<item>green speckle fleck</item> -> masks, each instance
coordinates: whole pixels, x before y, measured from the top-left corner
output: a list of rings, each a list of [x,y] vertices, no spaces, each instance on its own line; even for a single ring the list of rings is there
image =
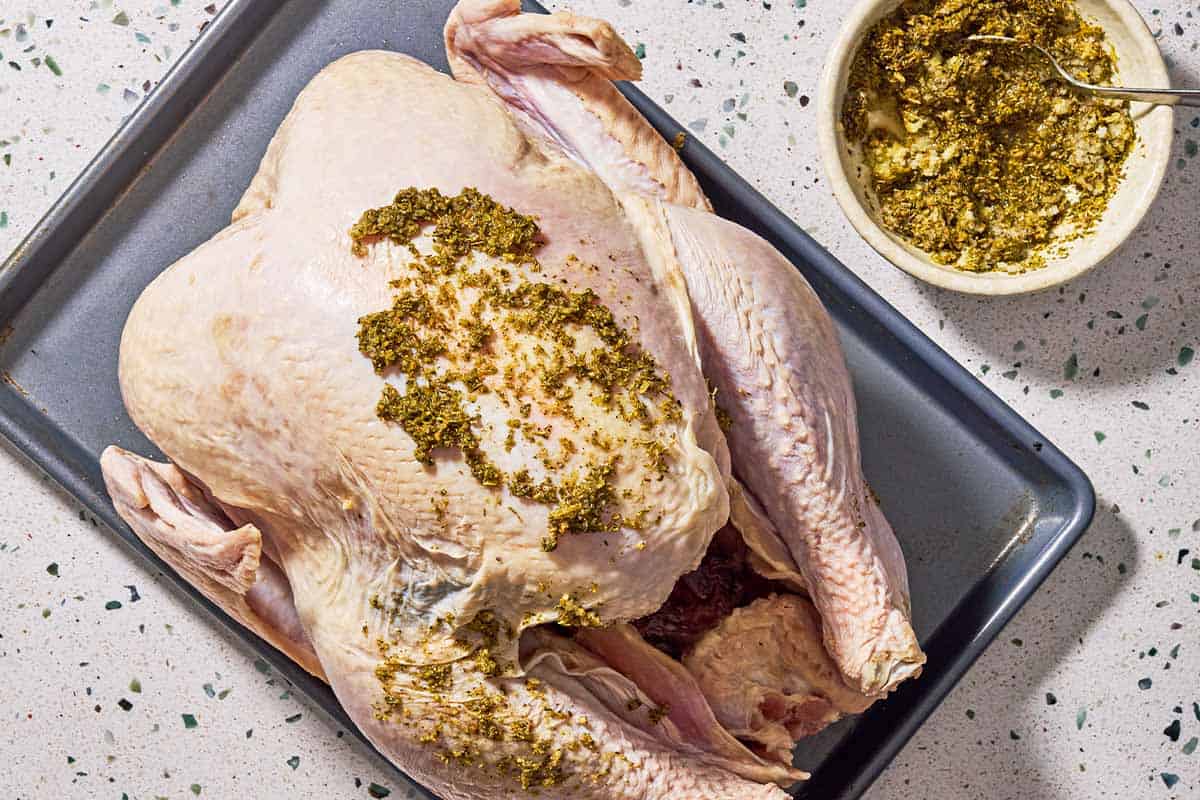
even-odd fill
[[[785,80],[783,84],[784,90],[788,97],[793,98],[798,94],[798,85],[793,81],[789,80]]]
[[[52,576],[57,577],[59,576],[59,567],[57,562],[51,562],[46,568],[46,572]]]
[[[45,64],[55,76],[62,76],[62,71],[55,59],[48,54],[45,58]]]
[[[1076,716],[1076,726],[1078,730],[1082,730],[1087,717],[1087,708],[1080,708]]]
[[[639,42],[636,46],[634,51],[636,56],[639,60],[644,60],[646,56],[646,48],[644,43]]]
[[[115,600],[111,600],[105,603],[105,610],[116,610],[122,608],[122,602]]]
[[[1188,158],[1192,158],[1196,156],[1198,151],[1198,146],[1196,141],[1191,139],[1186,139],[1184,145],[1184,150],[1185,154]]]
[[[1159,775],[1167,788],[1173,788],[1179,781],[1178,775],[1171,773],[1164,772]]]
[[[391,793],[390,789],[374,782],[373,782],[368,785],[367,792],[373,798],[387,798]]]
[[[1188,742],[1183,745],[1182,752],[1185,755],[1191,755],[1195,752],[1200,741],[1197,737],[1192,737]]]
[[[108,84],[104,83],[100,83],[97,86],[96,92],[102,95],[107,94],[111,88]]]
[[[285,761],[293,770],[297,769],[300,763],[300,758],[298,755],[294,755]]]
[[[202,791],[201,785],[197,783],[190,784],[190,790],[194,795],[199,796]]]
[[[1049,390],[1049,396],[1053,399],[1057,399],[1062,397],[1064,393],[1063,390],[1057,388]]]
[[[1068,381],[1073,381],[1078,374],[1079,368],[1077,353],[1071,353],[1064,364],[1063,371],[1064,379]]]
[[[181,716],[185,729],[193,729],[198,726],[198,722],[194,715],[187,713],[181,714]]]
[[[123,11],[119,11],[112,21],[112,24],[120,26],[128,26],[130,21],[128,15]]]
[[[136,40],[140,43],[147,44],[151,42],[150,37],[140,32],[136,32],[135,35]]]
[[[1105,433],[1099,431],[1095,431],[1094,434],[1096,441],[1098,444],[1102,443],[1107,438]]]
[[[1191,346],[1185,346],[1181,348],[1177,357],[1177,362],[1180,367],[1187,366],[1194,359],[1195,352]]]
[[[1148,314],[1141,314],[1135,321],[1135,327],[1140,331],[1144,331],[1147,325],[1149,316]]]
[[[129,684],[129,688],[131,692],[136,693],[142,693],[142,685],[139,679],[133,678]]]

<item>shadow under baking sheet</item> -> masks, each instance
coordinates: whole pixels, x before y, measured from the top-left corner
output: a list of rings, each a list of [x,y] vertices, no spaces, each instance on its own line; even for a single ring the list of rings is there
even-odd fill
[[[115,377],[119,341],[126,314],[140,292],[160,271],[223,227],[295,95],[319,69],[343,54],[366,48],[397,49],[445,69],[440,30],[452,0],[422,0],[398,4],[391,0],[231,0],[162,83],[0,271],[0,329],[13,328],[0,350],[0,430],[145,558],[171,574],[117,518],[103,491],[97,458],[110,442],[148,455],[157,453],[127,419]],[[917,630],[930,657],[926,673],[860,718],[843,722],[797,748],[798,763],[815,774],[799,796],[850,798],[860,795],[1086,527],[1094,503],[1088,481],[1069,461],[701,145],[689,139],[681,154],[702,181],[718,211],[769,238],[812,282],[837,322],[858,395],[865,467],[908,556]],[[347,729],[355,730],[330,692],[180,582],[180,587],[225,622]],[[661,109],[627,86],[634,104],[669,138],[681,129]]]

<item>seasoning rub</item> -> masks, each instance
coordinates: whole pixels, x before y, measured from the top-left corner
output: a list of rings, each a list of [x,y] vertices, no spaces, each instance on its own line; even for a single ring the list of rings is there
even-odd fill
[[[884,225],[929,255],[936,263],[964,270],[1022,272],[1044,266],[1049,252],[1095,229],[1120,181],[1136,135],[1127,103],[1081,95],[1051,77],[1049,64],[1033,50],[964,40],[975,34],[1008,36],[1044,46],[1075,76],[1093,83],[1112,83],[1116,64],[1101,27],[1084,20],[1068,0],[909,0],[871,29],[854,61],[841,116],[848,140],[861,146],[866,172]]]
[[[451,197],[433,188],[401,190],[390,205],[365,211],[350,231],[353,253],[366,257],[371,244],[385,238],[407,248],[411,257],[403,277],[393,281],[392,307],[359,318],[358,346],[380,375],[404,377],[404,390],[385,384],[375,412],[384,421],[400,425],[415,443],[414,458],[433,466],[435,449],[458,449],[474,478],[484,487],[506,488],[511,496],[550,506],[542,550],[555,551],[563,534],[641,528],[649,513],[630,492],[618,493],[615,485],[618,457],[612,453],[614,432],[645,450],[649,475],[664,477],[674,439],[663,435],[659,422],[679,419],[679,403],[671,393],[669,377],[591,290],[575,291],[530,279],[542,270],[534,255],[540,244],[537,222],[470,187]],[[470,407],[485,395],[502,404],[511,415],[503,432],[487,429]],[[536,457],[514,468],[502,469],[489,454],[512,453],[519,436]],[[432,253],[421,253],[414,241],[431,226]]]

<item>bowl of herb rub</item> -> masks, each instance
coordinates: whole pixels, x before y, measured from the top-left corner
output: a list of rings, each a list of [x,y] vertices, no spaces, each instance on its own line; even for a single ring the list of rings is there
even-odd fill
[[[914,276],[938,286],[969,293],[1002,295],[1037,291],[1076,277],[1101,262],[1130,235],[1152,203],[1169,163],[1173,126],[1172,109],[1086,96],[1055,77],[1050,63],[1033,48],[967,39],[971,36],[1007,36],[1046,47],[1074,76],[1094,84],[1167,87],[1167,71],[1154,37],[1128,0],[863,0],[850,14],[829,55],[820,87],[819,144],[834,193],[853,226],[884,257]]]

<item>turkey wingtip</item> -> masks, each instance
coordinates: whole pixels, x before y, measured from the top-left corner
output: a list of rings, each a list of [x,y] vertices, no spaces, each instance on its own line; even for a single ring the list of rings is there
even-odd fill
[[[254,585],[262,556],[262,534],[255,525],[248,524],[221,531],[216,519],[224,520],[223,512],[211,506],[188,476],[173,463],[157,462],[111,444],[101,455],[102,476],[116,511],[143,541],[155,544],[171,557],[164,557],[177,569],[186,568],[204,575],[237,595],[244,595]]]
[[[922,674],[927,657],[918,647],[908,652],[900,653],[888,652],[874,656],[864,667],[861,676],[861,690],[871,696],[882,697],[891,693],[903,682],[917,678]]]

